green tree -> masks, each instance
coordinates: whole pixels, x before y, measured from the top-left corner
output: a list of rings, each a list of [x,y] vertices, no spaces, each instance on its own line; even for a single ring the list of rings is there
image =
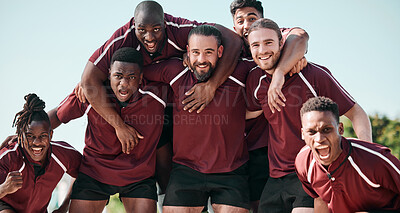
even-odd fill
[[[383,116],[376,114],[369,117],[371,121],[372,129],[373,142],[381,144],[390,148],[393,154],[398,158],[400,157],[400,119],[391,120],[387,116],[383,115]],[[352,127],[351,122],[348,118],[341,117],[341,121],[343,122],[345,131],[344,136],[347,137],[357,137]]]

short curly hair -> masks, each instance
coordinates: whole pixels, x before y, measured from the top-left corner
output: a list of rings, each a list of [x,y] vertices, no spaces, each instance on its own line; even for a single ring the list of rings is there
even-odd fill
[[[304,103],[300,111],[300,113],[301,119],[305,113],[313,111],[318,111],[323,112],[327,111],[331,112],[334,116],[336,121],[339,123],[339,108],[337,104],[329,98],[321,96],[317,97],[315,97],[311,98]]]
[[[132,63],[138,64],[141,69],[143,66],[143,58],[141,53],[135,49],[131,47],[124,47],[119,49],[113,54],[113,55],[111,59],[111,64],[112,64],[116,61]]]

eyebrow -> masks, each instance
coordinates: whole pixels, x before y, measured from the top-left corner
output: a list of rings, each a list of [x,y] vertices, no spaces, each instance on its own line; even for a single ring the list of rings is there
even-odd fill
[[[159,23],[156,24],[150,26],[153,27],[160,27],[163,25]],[[146,25],[147,24],[142,24],[140,23],[136,26],[139,27],[145,27]]]
[[[247,17],[253,15],[257,17],[259,16],[255,13],[253,12],[251,12],[244,15]],[[243,16],[237,16],[236,19],[245,17]]]

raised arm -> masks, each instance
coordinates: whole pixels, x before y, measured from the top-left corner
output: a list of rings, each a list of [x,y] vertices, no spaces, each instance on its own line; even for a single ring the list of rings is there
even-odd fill
[[[269,107],[274,114],[275,110],[280,111],[280,107],[284,107],[286,99],[281,91],[282,87],[284,83],[284,76],[288,73],[294,68],[294,73],[298,72],[307,65],[307,61],[303,57],[307,50],[308,43],[309,37],[306,31],[300,28],[296,28],[291,30],[288,35],[282,51],[281,56],[274,73],[268,92],[268,101]]]
[[[189,110],[189,112],[197,111],[198,114],[204,109],[207,104],[211,102],[214,96],[216,90],[222,83],[226,81],[228,77],[232,74],[237,64],[239,58],[242,45],[242,40],[237,34],[221,25],[216,24],[215,26],[221,31],[222,35],[222,43],[224,47],[224,53],[219,61],[215,71],[211,77],[208,81],[203,83],[199,83],[192,87],[186,94],[188,96],[182,103],[185,105],[184,110]]]
[[[103,85],[103,82],[107,80],[107,75],[97,68],[93,63],[89,61],[86,66],[82,75],[81,84],[86,98],[99,115],[103,117],[110,125],[114,127],[116,134],[118,138],[121,143],[123,152],[129,154],[133,148],[143,136],[138,133],[134,128],[126,124],[125,123],[120,116],[112,106],[109,101],[106,93],[106,89]]]
[[[347,111],[344,115],[352,121],[354,131],[359,139],[367,141],[372,142],[372,130],[370,121],[368,116],[364,110],[362,109],[360,105],[356,103],[351,109]]]
[[[55,108],[46,113],[48,114],[51,125],[51,127],[53,130],[57,128],[57,127],[61,125],[62,122],[59,119],[57,115],[57,108]]]

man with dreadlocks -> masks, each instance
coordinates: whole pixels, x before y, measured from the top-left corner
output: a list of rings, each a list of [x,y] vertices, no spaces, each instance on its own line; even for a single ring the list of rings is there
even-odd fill
[[[29,94],[25,96],[26,102],[23,109],[16,114],[13,125],[17,127],[17,136],[0,150],[0,190],[0,212],[47,212],[47,207],[51,198],[52,192],[66,171],[74,179],[78,176],[78,171],[81,160],[81,154],[67,143],[61,141],[57,142],[51,141],[53,132],[51,128],[49,117],[44,110],[46,104],[35,94]],[[61,212],[66,212],[69,204],[69,193],[58,210]]]

